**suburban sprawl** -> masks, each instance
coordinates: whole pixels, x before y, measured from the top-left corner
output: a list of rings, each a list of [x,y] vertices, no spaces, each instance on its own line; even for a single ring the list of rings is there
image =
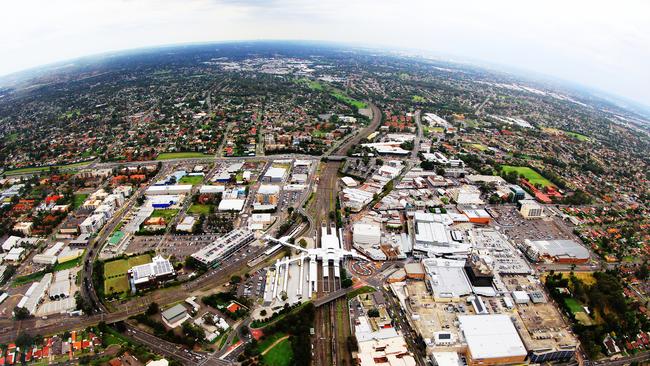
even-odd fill
[[[315,44],[263,42],[235,43],[156,49],[98,60],[88,58],[47,73],[37,73],[0,92],[0,364],[218,365],[415,366],[646,364],[650,359],[650,121],[591,95],[473,67],[398,54],[387,54]]]

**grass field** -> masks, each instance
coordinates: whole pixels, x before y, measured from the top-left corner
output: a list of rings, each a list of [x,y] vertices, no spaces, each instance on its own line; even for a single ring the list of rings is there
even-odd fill
[[[471,144],[467,144],[467,146],[474,148],[480,151],[484,151],[488,149],[485,145],[477,143],[469,143]]]
[[[124,276],[114,278],[104,279],[104,292],[106,295],[110,295],[114,293],[119,293],[128,292],[129,288],[129,284],[127,276],[123,275]]]
[[[412,101],[417,103],[421,103],[426,102],[426,99],[421,96],[417,95],[413,95],[415,96],[412,96]]]
[[[157,156],[156,160],[167,160],[172,159],[191,158],[195,158],[206,157],[211,156],[206,154],[198,152],[169,152],[165,153],[162,153]]]
[[[365,103],[352,98],[343,92],[341,91],[335,90],[337,91],[332,91],[330,94],[335,98],[340,101],[351,106],[354,106],[359,109],[367,108],[367,105]]]
[[[263,356],[264,363],[269,366],[287,366],[291,364],[293,356],[292,348],[289,339],[285,339],[278,343],[265,354]]]
[[[554,185],[547,179],[542,176],[534,170],[528,167],[516,166],[511,166],[505,165],[500,168],[507,173],[514,171],[525,178],[534,185],[539,184],[545,187],[553,187]]]
[[[85,201],[89,195],[90,194],[75,194],[73,197],[73,209],[76,209],[82,205]]]
[[[563,131],[566,135],[570,136],[580,141],[590,141],[590,139],[589,137],[575,132],[567,131]]]
[[[58,263],[56,264],[53,269],[54,272],[73,268],[78,266],[82,263],[81,262],[83,256],[80,257],[76,259],[67,261],[68,262]]]
[[[71,170],[85,166],[91,164],[90,160],[85,162],[82,162],[65,165],[46,166],[40,167],[36,167],[22,168],[11,170],[4,172],[4,174],[9,175],[13,175],[33,173],[38,172],[47,171],[51,168],[56,168],[60,170]]]
[[[347,299],[351,299],[359,295],[366,293],[371,293],[376,291],[377,290],[373,287],[369,286],[365,286],[358,288],[347,294]]]
[[[180,179],[178,183],[181,184],[188,184],[195,185],[200,184],[203,180],[204,177],[199,175],[195,175],[193,176],[185,176]]]
[[[27,283],[32,282],[39,280],[44,276],[45,272],[43,271],[39,271],[31,274],[18,277],[15,278],[12,283],[12,287],[15,287],[20,286]]]
[[[567,306],[571,312],[575,314],[579,312],[584,312],[584,310],[578,301],[573,298],[565,298],[564,301]]]
[[[297,83],[304,84],[313,90],[317,90],[321,91],[324,90],[324,87],[320,82],[312,80],[306,78],[303,78],[296,80]]]
[[[208,215],[210,212],[212,205],[197,204],[193,204],[188,208],[188,213],[193,214],[203,214]]]
[[[257,350],[261,353],[271,346],[273,343],[287,335],[285,334],[287,333],[277,332],[279,333],[274,333],[266,337],[258,343]]]
[[[172,219],[178,214],[179,210],[177,209],[155,209],[152,214],[151,217],[160,217],[164,218],[166,222],[168,222]]]

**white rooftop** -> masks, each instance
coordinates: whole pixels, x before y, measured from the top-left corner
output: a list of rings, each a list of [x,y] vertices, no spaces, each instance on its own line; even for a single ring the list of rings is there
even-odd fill
[[[473,359],[485,359],[507,357],[526,356],[527,352],[509,316],[497,314],[495,315],[462,315],[458,317],[462,331]]]

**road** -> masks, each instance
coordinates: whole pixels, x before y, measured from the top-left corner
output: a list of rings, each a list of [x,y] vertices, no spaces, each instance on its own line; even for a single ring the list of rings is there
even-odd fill
[[[417,133],[414,139],[413,148],[412,152],[411,157],[412,160],[418,159],[417,154],[418,156],[420,145],[420,143],[423,138],[423,130],[421,122],[421,110],[417,110],[414,114],[414,118],[416,123],[417,129]]]

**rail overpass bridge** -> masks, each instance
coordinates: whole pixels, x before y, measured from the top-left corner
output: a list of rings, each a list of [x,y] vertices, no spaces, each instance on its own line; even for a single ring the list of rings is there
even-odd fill
[[[319,307],[330,302],[339,298],[346,295],[354,290],[353,286],[348,288],[342,288],[336,291],[328,293],[328,294],[313,301],[313,303],[315,307]]]

